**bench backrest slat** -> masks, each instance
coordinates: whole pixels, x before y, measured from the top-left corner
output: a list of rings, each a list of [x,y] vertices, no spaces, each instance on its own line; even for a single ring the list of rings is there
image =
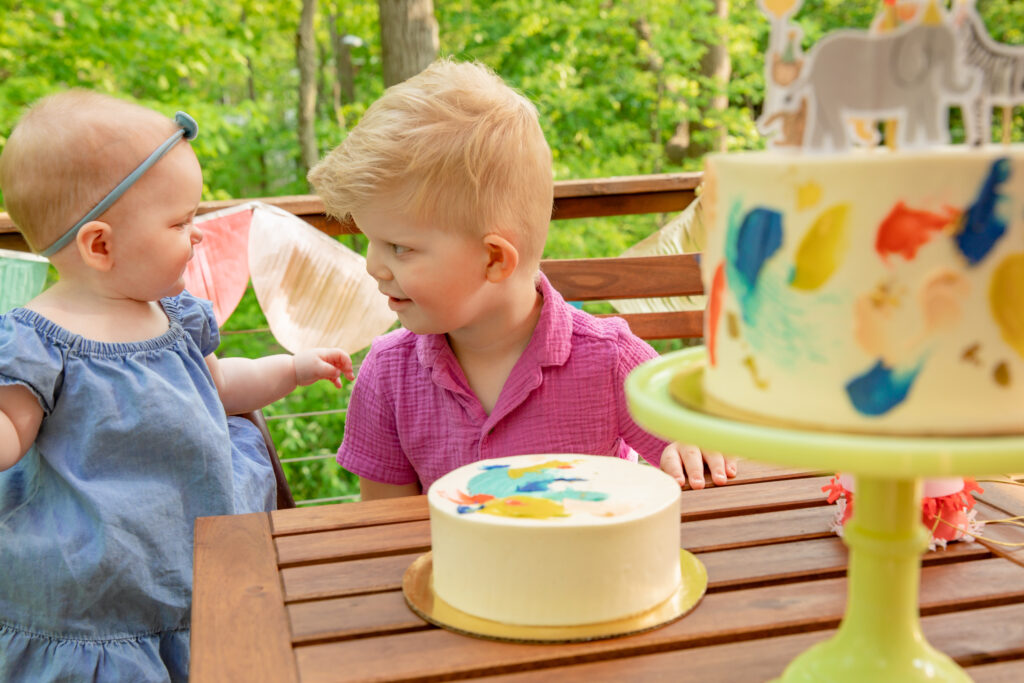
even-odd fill
[[[652,298],[699,295],[703,293],[699,264],[699,253],[638,257],[591,258],[542,261],[541,268],[552,284],[567,301],[598,301],[633,298]],[[636,335],[646,340],[702,337],[703,310],[621,314]]]

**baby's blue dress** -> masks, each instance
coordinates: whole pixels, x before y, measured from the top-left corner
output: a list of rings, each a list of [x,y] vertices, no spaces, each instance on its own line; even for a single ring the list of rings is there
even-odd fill
[[[218,346],[219,334],[210,304],[186,293],[160,301],[170,321],[169,330],[157,338],[133,343],[100,343],[72,333],[22,307],[0,317],[0,385],[23,384],[36,395],[45,413],[35,444],[15,466],[0,474],[0,681],[89,681],[134,682],[187,681],[194,521],[199,516],[272,510],[275,492],[273,472],[259,432],[246,420],[231,417],[231,430],[204,358]]]

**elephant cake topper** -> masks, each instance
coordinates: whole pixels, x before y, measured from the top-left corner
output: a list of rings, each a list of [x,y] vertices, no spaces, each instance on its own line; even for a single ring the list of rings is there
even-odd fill
[[[1024,72],[1024,48],[998,44],[989,37],[971,0],[954,0],[953,11],[947,11],[940,0],[881,0],[879,12],[868,29],[842,29],[825,35],[805,53],[801,49],[802,30],[789,20],[803,5],[803,0],[757,0],[760,8],[772,22],[765,62],[766,88],[763,113],[756,124],[774,148],[796,148],[813,153],[843,152],[854,146],[885,145],[894,149],[918,149],[950,144],[949,113],[951,105],[963,108],[968,142],[977,145],[989,142],[992,105],[1008,107],[1024,102],[1024,84],[1009,74]],[[1003,125],[1004,142],[1008,142],[1010,125]]]

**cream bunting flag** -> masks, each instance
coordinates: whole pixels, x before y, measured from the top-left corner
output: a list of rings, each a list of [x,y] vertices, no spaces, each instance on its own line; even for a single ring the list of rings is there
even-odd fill
[[[249,240],[249,262],[254,291],[274,336],[281,345],[291,352],[317,347],[338,347],[351,354],[369,345],[373,338],[386,332],[398,318],[388,307],[386,298],[377,290],[376,281],[365,271],[365,258],[293,215],[274,206],[254,203]]]

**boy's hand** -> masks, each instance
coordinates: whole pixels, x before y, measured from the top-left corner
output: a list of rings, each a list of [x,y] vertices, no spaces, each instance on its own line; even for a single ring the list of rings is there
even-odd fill
[[[352,362],[348,354],[339,349],[333,348],[317,348],[295,354],[293,358],[297,386],[305,386],[322,379],[329,380],[337,387],[341,387],[340,376],[343,375],[350,381],[354,380],[354,376]]]
[[[717,452],[703,452],[698,447],[674,442],[669,444],[663,451],[660,462],[660,469],[671,476],[683,487],[688,483],[692,489],[698,490],[704,488],[704,465],[706,461],[714,485],[725,485],[728,478],[735,477],[737,470],[735,458],[727,457]]]

